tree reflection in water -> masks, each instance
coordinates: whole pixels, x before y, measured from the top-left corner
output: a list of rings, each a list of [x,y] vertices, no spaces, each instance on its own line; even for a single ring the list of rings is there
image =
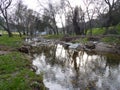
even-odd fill
[[[83,90],[87,89],[94,90],[119,90],[120,86],[120,66],[119,61],[120,63],[120,59],[119,55],[114,56],[116,57],[106,54],[101,54],[87,53],[83,51],[78,51],[70,49],[66,49],[61,45],[60,44],[50,47],[41,47],[40,52],[38,51],[40,56],[43,56],[39,53],[41,52],[45,56],[44,60],[41,60],[40,58],[39,62],[35,59],[32,61],[36,61],[38,63],[44,63],[42,61],[47,64],[39,64],[41,65],[41,68],[44,65],[43,71],[45,72],[44,80],[48,88],[51,88],[50,85],[54,85],[53,86],[57,85],[57,87],[55,88],[55,87],[50,90],[55,89],[56,89],[58,86],[63,88],[61,89],[64,90],[72,90],[77,89]]]

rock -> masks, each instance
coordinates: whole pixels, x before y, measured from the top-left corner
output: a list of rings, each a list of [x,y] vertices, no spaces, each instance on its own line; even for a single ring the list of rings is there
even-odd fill
[[[18,51],[25,53],[29,53],[31,48],[33,47],[30,46],[23,46],[17,50],[20,50]]]
[[[75,43],[77,44],[71,44],[69,47],[69,49],[77,49],[77,47],[81,44]]]
[[[90,36],[92,37],[88,37],[88,41],[99,41],[100,39],[100,37],[95,36],[97,37],[93,36]]]
[[[66,49],[70,48],[69,47],[70,45],[71,47],[72,43],[62,43],[63,47]]]
[[[68,37],[66,37],[61,40],[67,42],[68,42],[72,41],[72,38]]]
[[[89,42],[85,45],[87,49],[95,49],[95,43],[91,41]]]
[[[79,50],[84,50],[85,48],[85,46],[81,44],[79,44],[76,49]]]

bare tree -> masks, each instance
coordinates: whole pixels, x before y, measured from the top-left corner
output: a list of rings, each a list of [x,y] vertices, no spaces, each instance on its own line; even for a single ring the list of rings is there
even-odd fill
[[[75,33],[74,27],[73,24],[73,17],[74,11],[74,7],[72,7],[71,2],[70,4],[69,0],[64,0],[66,5],[65,9],[66,9],[65,19],[65,23],[66,29],[68,34],[72,34]]]
[[[105,2],[108,6],[108,11],[107,16],[108,20],[107,21],[107,26],[106,24],[107,27],[111,25],[112,23],[112,18],[113,20],[112,13],[112,12],[115,6],[115,2],[119,1],[117,0],[104,0]]]
[[[27,9],[27,6],[24,5],[21,0],[17,2],[15,12],[14,11],[10,18],[10,22],[15,25],[14,26],[17,30],[17,31],[21,37],[23,35],[21,34],[32,36],[36,34],[36,23],[39,17],[38,13],[30,9]]]
[[[85,25],[84,18],[84,13],[81,8],[82,7],[75,7],[74,13],[73,16],[73,20],[72,18],[73,22],[74,30],[77,36],[78,35],[83,35],[84,33],[84,23]]]
[[[8,19],[8,11],[7,11],[10,6],[12,2],[12,0],[0,0],[0,10],[1,14],[3,17],[5,21],[5,24],[1,23],[3,24],[0,24],[0,26],[2,26],[8,33],[9,37],[13,36],[12,35],[12,33],[11,33]]]
[[[94,0],[83,0],[84,6],[85,4],[86,12],[85,10],[86,14],[86,18],[88,22],[87,28],[88,26],[90,30],[90,35],[92,35],[92,20],[94,19],[95,11],[96,13],[96,8],[94,6]],[[87,32],[87,31],[86,30],[86,32]]]
[[[49,2],[49,14],[51,18],[51,23],[55,30],[54,30],[56,35],[57,34],[60,32],[58,32],[58,28],[56,20],[56,17],[58,9],[59,8],[55,7]]]
[[[28,15],[29,22],[30,22],[28,26],[29,26],[28,29],[29,27],[30,36],[33,36],[34,35],[36,31],[35,28],[35,24],[36,16],[34,15],[34,11],[32,10],[28,10],[29,16]]]
[[[60,5],[58,14],[59,14],[61,22],[63,33],[64,35],[66,32],[64,22],[65,20],[62,18],[65,17],[66,13],[66,7],[65,0],[60,0]]]
[[[23,17],[21,25],[25,28],[23,33],[24,33],[29,36],[33,36],[34,35],[36,31],[35,32],[36,27],[35,29],[36,16],[34,15],[34,11],[30,9],[25,9],[25,11],[23,11],[23,16],[21,17]]]
[[[105,16],[107,12],[107,7],[105,2],[102,1],[104,0],[94,0],[94,4],[96,11],[95,13],[97,17],[97,19],[96,23],[98,27],[103,27],[105,24],[107,20],[105,17]]]
[[[24,14],[23,10],[24,12],[24,7],[25,7],[22,2],[21,0],[19,1],[18,1],[16,6],[15,13],[14,11],[12,15],[11,13],[10,19],[10,23],[14,25],[14,28],[16,28],[21,38],[22,35],[23,25],[24,22],[23,21],[24,17],[23,19],[23,12]]]
[[[73,20],[73,14],[71,10],[70,10],[66,13],[65,20],[65,24],[66,28],[65,29],[67,30],[67,34],[73,34],[74,33],[73,22],[72,18]]]
[[[50,28],[48,29],[53,31],[51,32],[54,34],[59,34],[57,23],[57,22],[56,18],[58,14],[59,8],[57,5],[52,2],[50,2],[50,0],[48,0],[48,2],[45,4],[48,6],[44,6],[43,3],[40,2],[40,0],[38,0],[40,5],[41,6],[43,11],[42,16],[44,19],[43,18],[44,25],[46,25],[46,28]],[[45,21],[46,20],[48,21]],[[45,23],[46,23],[47,24],[45,24]]]

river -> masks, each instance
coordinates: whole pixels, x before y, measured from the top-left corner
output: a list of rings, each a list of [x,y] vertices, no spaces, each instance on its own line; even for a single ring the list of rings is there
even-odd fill
[[[77,51],[73,49],[65,49],[62,45],[58,44],[54,45],[56,46],[49,46],[51,47],[43,46],[39,47],[39,48],[38,52],[33,54],[34,59],[33,60],[33,65],[37,67],[36,74],[44,73],[43,74],[43,81],[46,87],[50,89],[48,90],[120,90],[120,56],[118,55],[110,54],[92,53],[87,52],[83,51]]]

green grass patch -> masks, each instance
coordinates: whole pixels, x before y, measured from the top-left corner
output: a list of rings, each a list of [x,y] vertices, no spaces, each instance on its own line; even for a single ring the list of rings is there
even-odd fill
[[[93,28],[92,30],[92,34],[95,35],[103,35],[105,32],[105,28]],[[90,32],[90,31],[89,29],[87,32],[88,36]]]
[[[44,90],[45,87],[44,86],[42,82],[43,77],[41,76],[43,75],[36,75],[35,72],[34,73],[31,69],[30,71],[30,62],[28,57],[24,54],[16,52],[12,52],[10,53],[5,55],[1,55],[0,58],[0,90],[33,90],[32,83],[34,83],[34,81],[38,81],[41,82],[41,89],[39,90]]]
[[[2,35],[7,34],[8,34],[8,32],[2,29],[0,29],[0,34],[4,34]],[[19,34],[16,30],[16,32],[12,32],[12,34],[20,35]]]
[[[7,34],[7,32],[5,30],[1,29],[0,30],[0,34]]]
[[[0,45],[12,47],[18,47],[22,45],[22,43],[23,37],[19,37],[19,35],[13,35],[13,37],[10,37],[6,34],[2,34],[4,35],[0,36]]]
[[[84,44],[88,42],[88,39],[86,38],[79,38],[81,39],[77,39],[73,41],[71,42],[73,43],[83,43]]]
[[[65,35],[59,34],[61,35],[44,35],[43,37],[47,39],[60,39]]]
[[[114,43],[119,44],[120,44],[120,39],[115,37],[105,37],[100,40],[103,42],[105,42],[111,44],[116,44]]]

